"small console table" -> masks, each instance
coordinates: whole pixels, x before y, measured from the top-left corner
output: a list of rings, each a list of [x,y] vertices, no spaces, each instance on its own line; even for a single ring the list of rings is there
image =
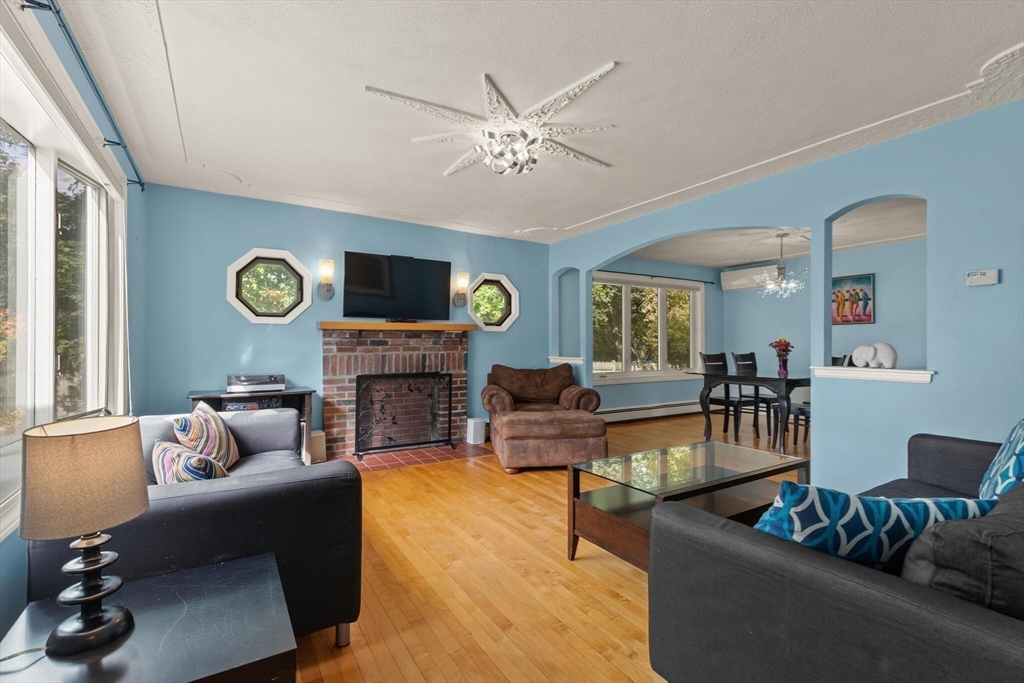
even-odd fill
[[[201,401],[218,411],[222,411],[226,401],[230,401],[250,399],[254,402],[264,399],[280,398],[280,408],[295,408],[299,413],[303,428],[302,449],[302,455],[305,465],[312,465],[311,442],[312,408],[312,397],[314,390],[308,387],[301,386],[286,389],[282,391],[249,392],[245,393],[229,393],[221,391],[193,391],[188,394],[193,410]]]
[[[73,657],[53,659],[40,652],[29,652],[0,663],[0,679],[5,683],[28,682],[45,683],[130,681],[136,683],[179,681],[277,683],[294,683],[296,676],[296,645],[273,553],[266,554],[127,582],[109,600],[131,610],[135,621],[133,632],[112,644]],[[54,598],[30,603],[0,644],[0,658],[42,646],[53,628],[76,610],[59,605]]]

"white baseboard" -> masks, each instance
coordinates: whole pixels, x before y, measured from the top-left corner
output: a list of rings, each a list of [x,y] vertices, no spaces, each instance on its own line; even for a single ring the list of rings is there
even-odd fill
[[[608,423],[674,416],[702,412],[698,400],[665,404],[655,404],[603,409],[599,409],[595,414],[605,419]],[[713,409],[712,412],[720,412],[720,409]]]

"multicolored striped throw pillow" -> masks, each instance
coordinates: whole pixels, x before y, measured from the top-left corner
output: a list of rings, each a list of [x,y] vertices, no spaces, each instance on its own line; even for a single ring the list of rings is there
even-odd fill
[[[228,477],[228,473],[224,467],[210,457],[195,452],[182,445],[158,440],[154,445],[153,454],[154,472],[158,485],[189,482]]]
[[[175,434],[180,444],[199,454],[207,456],[214,460],[226,470],[231,468],[239,459],[238,450],[234,439],[222,418],[206,402],[201,402],[191,414],[175,418],[173,422]]]

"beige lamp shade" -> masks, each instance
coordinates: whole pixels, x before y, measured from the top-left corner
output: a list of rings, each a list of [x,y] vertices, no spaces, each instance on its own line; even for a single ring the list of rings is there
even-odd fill
[[[135,518],[147,510],[149,503],[140,429],[137,417],[112,416],[71,420],[34,427],[24,432],[20,535],[29,540],[52,540],[84,535],[105,530]]]

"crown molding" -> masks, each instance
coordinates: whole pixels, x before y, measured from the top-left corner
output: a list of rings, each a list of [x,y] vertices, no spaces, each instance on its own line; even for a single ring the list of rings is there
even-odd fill
[[[821,141],[702,182],[560,230],[538,233],[535,241],[553,243],[748,183],[971,114],[1024,98],[1024,42],[1011,48],[990,59],[981,69],[980,78],[966,85],[966,90],[957,94]]]

